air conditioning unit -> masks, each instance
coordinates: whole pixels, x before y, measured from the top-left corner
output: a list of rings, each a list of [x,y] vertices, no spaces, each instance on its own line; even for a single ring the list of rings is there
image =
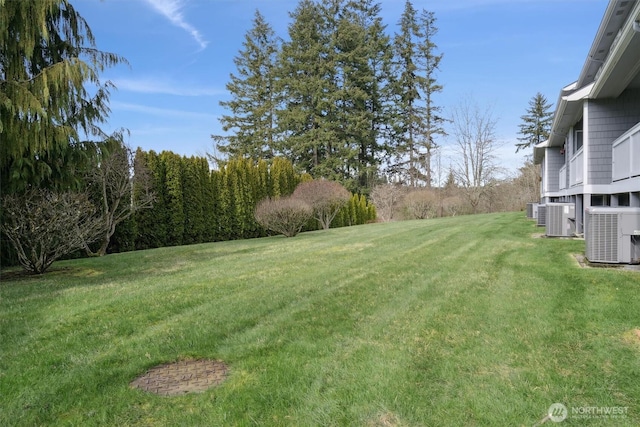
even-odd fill
[[[546,220],[546,205],[542,204],[540,204],[537,209],[538,213],[537,214],[537,226],[545,226]]]
[[[538,215],[538,203],[532,203],[527,203],[527,218],[530,219],[537,219]]]
[[[586,258],[591,262],[640,264],[640,208],[620,207],[587,207],[585,211],[585,230]]]
[[[553,237],[565,237],[574,236],[575,232],[575,203],[546,203],[546,235]]]

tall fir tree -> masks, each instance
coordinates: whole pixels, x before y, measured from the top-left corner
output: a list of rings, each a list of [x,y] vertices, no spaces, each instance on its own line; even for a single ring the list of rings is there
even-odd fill
[[[336,20],[336,30],[332,32],[332,42],[336,57],[337,83],[335,98],[338,124],[337,131],[343,146],[341,151],[343,169],[341,180],[346,187],[355,192],[366,192],[377,172],[382,159],[380,155],[380,130],[384,125],[383,102],[384,88],[388,82],[389,68],[383,64],[391,58],[390,38],[385,33],[385,29],[380,16],[380,5],[368,0],[354,0],[340,3]]]
[[[417,56],[419,29],[416,15],[416,11],[411,2],[407,0],[399,22],[400,32],[394,36],[394,89],[396,116],[394,126],[394,139],[391,144],[396,161],[392,168],[392,172],[407,176],[411,186],[415,186],[418,181],[418,156],[416,143],[424,117],[424,110],[419,106],[421,77],[418,73]]]
[[[406,177],[410,186],[414,187],[421,183],[431,186],[431,153],[436,145],[434,136],[445,133],[442,126],[444,120],[440,114],[440,108],[434,102],[433,95],[441,91],[443,87],[437,83],[435,78],[442,56],[435,53],[437,47],[433,39],[437,32],[434,13],[424,10],[419,17],[411,1],[407,0],[399,23],[400,31],[394,38],[394,77],[393,86],[395,121],[390,149],[397,160],[390,172]]]
[[[335,177],[336,160],[333,151],[334,145],[337,140],[335,130],[335,107],[332,97],[336,90],[336,81],[335,56],[330,43],[331,35],[327,19],[327,8],[310,0],[302,0],[290,15],[293,21],[288,28],[290,41],[283,43],[280,59],[280,87],[287,100],[278,114],[278,124],[283,133],[283,154],[291,160],[299,170],[309,173],[315,177]]]
[[[436,76],[443,55],[435,53],[437,46],[433,40],[439,29],[435,26],[436,20],[435,15],[432,11],[423,10],[420,17],[420,22],[423,39],[422,43],[418,46],[420,68],[424,74],[424,78],[421,82],[421,87],[424,99],[425,116],[423,134],[419,142],[424,150],[424,160],[423,169],[425,174],[424,180],[427,187],[431,187],[433,177],[431,163],[433,151],[439,147],[434,139],[438,136],[447,135],[443,127],[445,120],[442,114],[442,108],[435,103],[434,96],[443,91],[443,86],[437,83]]]
[[[516,144],[516,153],[523,149],[529,148],[543,142],[549,138],[553,117],[552,106],[539,91],[529,102],[529,106],[525,115],[521,116],[522,123],[519,126],[520,129],[518,133],[523,136],[517,139],[522,142]]]
[[[252,28],[245,36],[242,49],[234,60],[237,70],[237,75],[231,73],[230,82],[225,85],[231,96],[230,100],[219,103],[231,113],[220,118],[224,132],[232,132],[227,136],[212,136],[220,151],[232,157],[248,157],[255,160],[272,158],[277,149],[276,111],[281,98],[277,90],[275,69],[280,42],[273,30],[260,13],[256,10]]]

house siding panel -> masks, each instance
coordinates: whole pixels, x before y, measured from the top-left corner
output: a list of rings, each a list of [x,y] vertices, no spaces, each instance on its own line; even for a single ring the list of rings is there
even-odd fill
[[[547,160],[547,167],[545,173],[545,179],[547,179],[547,190],[553,192],[559,191],[559,173],[560,169],[564,164],[564,155],[560,154],[560,150],[557,146],[546,150],[545,156]]]
[[[588,141],[586,145],[588,152],[588,166],[586,179],[588,183],[596,185],[605,184],[610,184],[612,180],[612,142],[640,121],[640,90],[635,89],[625,91],[616,99],[588,100]]]

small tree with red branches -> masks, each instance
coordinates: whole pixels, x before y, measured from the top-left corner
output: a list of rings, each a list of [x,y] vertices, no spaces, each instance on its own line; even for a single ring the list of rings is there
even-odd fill
[[[341,208],[347,204],[352,196],[350,192],[343,187],[340,183],[334,181],[322,180],[314,180],[300,183],[296,188],[292,196],[307,203],[313,210],[313,215],[318,221],[324,230],[329,229],[331,223]]]

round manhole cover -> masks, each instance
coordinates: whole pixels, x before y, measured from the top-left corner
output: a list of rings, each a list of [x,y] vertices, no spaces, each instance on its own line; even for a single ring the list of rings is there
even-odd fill
[[[160,365],[150,369],[143,375],[131,382],[131,387],[141,389],[153,393],[165,396],[171,396],[180,395],[193,392],[202,392],[212,387],[219,385],[226,379],[228,371],[227,365],[221,361],[205,360],[188,360]]]

